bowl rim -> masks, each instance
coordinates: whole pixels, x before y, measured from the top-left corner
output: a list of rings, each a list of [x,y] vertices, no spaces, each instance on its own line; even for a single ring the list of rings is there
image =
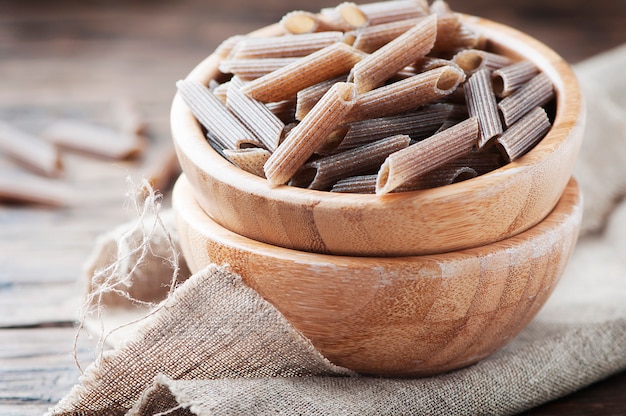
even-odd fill
[[[502,181],[501,176],[513,175],[521,168],[529,168],[541,162],[546,155],[555,151],[572,130],[579,128],[584,117],[584,105],[576,76],[567,62],[553,50],[540,41],[514,28],[480,17],[458,13],[464,23],[489,39],[489,45],[495,50],[501,49],[532,60],[540,70],[546,73],[554,85],[556,97],[556,111],[552,127],[541,141],[527,153],[518,159],[492,171],[468,180],[435,188],[387,194],[385,195],[336,193],[284,185],[271,185],[267,180],[237,167],[224,158],[208,144],[197,121],[177,91],[171,109],[171,127],[175,144],[196,166],[203,166],[209,159],[212,164],[212,173],[218,180],[235,184],[243,191],[267,198],[276,199],[289,198],[294,204],[300,200],[305,203],[315,200],[340,206],[350,203],[360,205],[379,204],[381,200],[410,200],[420,196],[438,198],[455,193],[467,186],[479,182],[485,186]],[[207,84],[211,78],[207,73],[207,69],[215,66],[222,58],[213,53],[197,65],[186,77]],[[278,23],[254,31],[249,34],[258,36],[282,33]],[[191,144],[193,140],[178,141],[178,137],[197,137],[199,135],[204,145]],[[508,44],[505,46],[494,40],[496,33],[498,37],[506,36]]]

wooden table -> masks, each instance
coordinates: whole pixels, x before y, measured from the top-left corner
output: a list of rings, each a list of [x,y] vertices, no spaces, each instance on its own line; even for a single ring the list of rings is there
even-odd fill
[[[65,209],[4,203],[0,204],[0,415],[39,415],[68,392],[80,375],[71,353],[76,330],[75,323],[83,289],[80,281],[81,267],[97,235],[135,216],[126,209],[127,176],[136,180],[159,169],[163,157],[171,150],[168,122],[169,104],[175,90],[174,84],[228,35],[243,33],[278,20],[285,12],[295,9],[315,10],[337,4],[329,0],[266,1],[236,0],[209,3],[199,0],[82,2],[77,0],[37,1],[28,2],[0,0],[0,118],[36,134],[57,117],[68,117],[115,127],[113,112],[120,99],[127,97],[135,101],[149,126],[149,146],[146,155],[138,160],[122,162],[95,159],[72,153],[64,153],[65,175],[61,180],[71,185],[82,197]],[[525,0],[502,2],[493,0],[449,1],[456,10],[491,18],[518,28],[544,41],[573,63],[626,41],[626,3],[620,0],[575,1],[571,0],[545,0],[535,5]],[[621,373],[572,395],[532,410],[529,414],[623,414],[626,410],[626,373]],[[93,359],[89,341],[81,341],[76,354],[84,366]]]

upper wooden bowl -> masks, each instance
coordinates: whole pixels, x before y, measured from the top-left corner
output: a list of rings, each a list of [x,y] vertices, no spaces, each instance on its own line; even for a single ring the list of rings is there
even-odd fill
[[[188,182],[183,175],[174,189],[173,201],[183,254],[191,271],[195,273],[211,263],[228,264],[245,282],[279,310],[330,362],[362,373],[398,376],[421,376],[439,373],[470,365],[498,350],[523,328],[547,300],[563,271],[576,241],[582,214],[581,200],[576,182],[572,179],[555,209],[539,224],[513,237],[481,247],[442,254],[407,257],[348,257],[304,252],[267,245],[234,233],[217,224],[199,206]]]
[[[369,256],[396,256],[430,254],[480,246],[515,235],[537,224],[554,208],[569,180],[582,140],[584,115],[578,83],[570,67],[559,55],[538,41],[511,28],[481,18],[462,16],[465,22],[488,39],[491,50],[508,55],[529,59],[552,79],[556,92],[556,115],[552,129],[538,145],[518,160],[492,172],[466,181],[438,188],[380,196],[373,195],[341,194],[284,186],[272,187],[265,180],[237,168],[215,152],[207,142],[198,123],[180,96],[174,98],[171,113],[172,134],[182,168],[189,180],[200,205],[217,223],[241,235],[278,246],[320,253]],[[196,67],[187,77],[205,83],[218,76],[219,56],[212,55]],[[270,26],[258,32],[265,35],[279,32],[277,26]]]

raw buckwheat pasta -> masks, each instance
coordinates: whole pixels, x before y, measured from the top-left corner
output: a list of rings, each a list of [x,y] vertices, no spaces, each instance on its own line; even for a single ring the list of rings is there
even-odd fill
[[[431,137],[390,155],[382,165],[378,173],[376,188],[376,193],[380,195],[388,193],[400,186],[421,176],[471,151],[478,137],[479,132],[477,118],[470,118]]]
[[[490,172],[522,156],[547,134],[554,116],[554,89],[550,79],[531,62],[512,57],[495,48],[470,26],[442,0],[436,0],[429,6],[425,0],[393,0],[361,4],[346,2],[317,12],[295,11],[286,14],[277,26],[275,36],[232,36],[216,49],[221,74],[209,83],[210,89],[195,81],[180,81],[177,85],[182,96],[206,132],[206,137],[213,148],[241,169],[266,179],[270,184],[296,186],[325,191],[386,194],[443,186]]]
[[[487,145],[494,137],[498,137],[504,131],[499,116],[496,99],[492,87],[490,73],[488,69],[484,68],[472,74],[464,85],[466,99],[469,115],[477,118],[480,130],[480,135],[477,145],[479,149]]]
[[[401,69],[425,56],[433,47],[437,34],[436,15],[420,20],[416,25],[354,65],[348,80],[354,82],[359,94],[369,91],[381,85]]]
[[[231,79],[227,94],[226,106],[256,137],[266,150],[274,151],[278,145],[284,128],[284,123],[275,115],[262,103],[242,93],[240,88],[245,84],[236,76]]]
[[[407,147],[412,139],[407,135],[398,135],[389,137],[340,153],[318,159],[305,165],[293,179],[296,185],[319,190],[327,190],[338,180],[345,177],[366,173],[375,172],[386,158],[390,154]]]
[[[292,130],[266,163],[264,169],[267,178],[271,184],[277,185],[287,183],[325,139],[335,126],[341,123],[355,103],[356,93],[354,85],[350,83],[336,83],[320,100],[306,117]]]
[[[364,57],[363,53],[346,44],[339,42],[298,60],[291,64],[272,72],[245,85],[241,90],[246,94],[260,101],[265,102],[279,101],[293,97],[302,89],[347,72],[359,61]]]

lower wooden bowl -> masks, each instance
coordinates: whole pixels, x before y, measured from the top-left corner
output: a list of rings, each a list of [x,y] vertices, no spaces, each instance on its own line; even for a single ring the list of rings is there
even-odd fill
[[[442,254],[405,257],[354,257],[317,254],[282,248],[255,241],[229,231],[216,223],[198,205],[186,176],[181,176],[172,196],[183,253],[193,273],[212,263],[227,264],[264,298],[275,306],[330,362],[362,373],[401,377],[433,375],[470,365],[494,353],[521,331],[547,300],[563,271],[577,239],[582,213],[582,202],[576,181],[571,179],[556,207],[543,221],[521,234],[489,245]]]

